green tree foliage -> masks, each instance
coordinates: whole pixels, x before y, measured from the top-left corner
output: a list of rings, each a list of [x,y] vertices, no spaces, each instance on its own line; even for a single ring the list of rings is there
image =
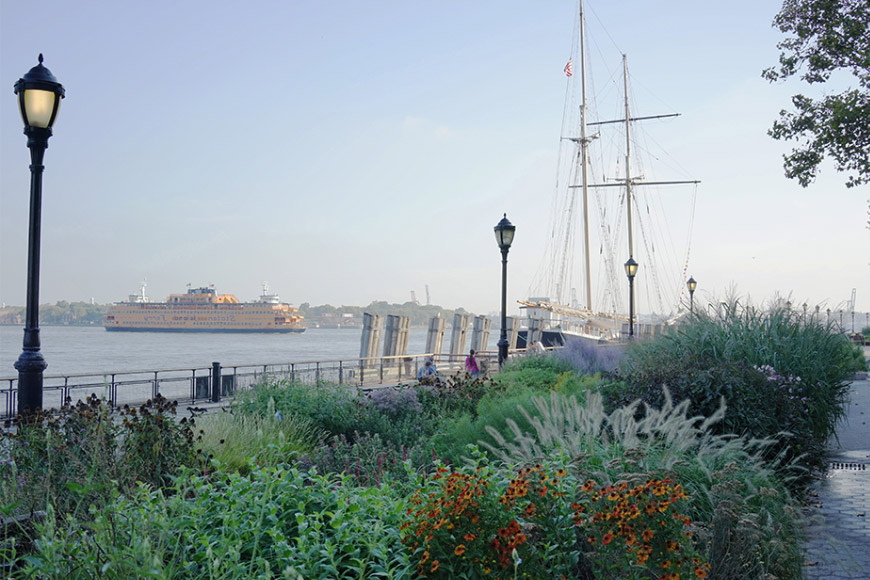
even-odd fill
[[[850,88],[838,94],[829,94],[817,99],[800,94],[792,96],[793,111],[783,110],[768,133],[775,139],[797,141],[799,145],[784,157],[785,174],[805,187],[814,181],[820,164],[826,156],[835,161],[838,171],[849,173],[846,185],[850,187],[870,182],[870,69],[870,4],[865,0],[785,0],[772,25],[788,36],[776,46],[781,50],[779,65],[763,71],[763,77],[772,82],[798,75],[800,79],[810,84],[827,83],[834,74],[837,79],[845,72],[858,82],[858,88]]]
[[[445,318],[448,322],[452,321],[454,313],[469,314],[465,309],[450,310],[434,305],[423,305],[410,301],[403,304],[391,304],[384,301],[374,301],[365,307],[344,305],[339,307],[328,305],[313,306],[309,303],[302,303],[299,307],[300,314],[304,316],[307,321],[317,321],[322,314],[351,314],[360,319],[364,313],[387,315],[399,315],[409,317],[411,326],[426,326],[432,317],[437,316]]]

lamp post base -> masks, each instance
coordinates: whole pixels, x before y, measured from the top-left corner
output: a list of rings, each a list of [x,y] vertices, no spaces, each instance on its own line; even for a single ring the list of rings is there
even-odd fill
[[[31,350],[25,349],[21,354],[18,360],[14,363],[14,367],[19,371],[18,390],[18,415],[23,416],[34,414],[43,408],[43,372],[48,366],[39,350]]]

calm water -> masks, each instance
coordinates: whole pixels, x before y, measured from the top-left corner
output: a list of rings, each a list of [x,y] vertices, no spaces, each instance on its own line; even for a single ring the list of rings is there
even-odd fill
[[[40,328],[41,350],[48,364],[45,376],[86,373],[98,373],[179,368],[208,367],[214,360],[225,366],[347,359],[360,357],[361,329],[309,329],[301,334],[240,334],[194,333],[108,332],[101,327],[45,326]],[[18,377],[14,365],[22,350],[23,326],[0,326],[0,378]],[[426,328],[410,329],[408,354],[421,354],[425,352]]]

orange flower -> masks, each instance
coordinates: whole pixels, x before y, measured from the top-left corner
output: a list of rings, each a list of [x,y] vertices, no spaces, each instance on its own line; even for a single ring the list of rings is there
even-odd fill
[[[594,488],[596,484],[593,480],[589,479],[582,487],[582,490],[587,493],[591,492]]]
[[[464,544],[458,544],[454,550],[454,554],[457,556],[461,556],[466,550],[466,548]]]
[[[702,578],[700,579],[706,578],[707,574],[706,570],[700,566],[696,567],[695,567],[694,571],[697,578]]]
[[[464,539],[468,542],[471,542],[475,540],[476,536],[476,535],[472,533],[468,533],[464,535]]]
[[[564,469],[559,469],[556,473],[557,476],[561,478],[566,476],[567,475],[567,471]]]
[[[652,530],[648,529],[642,532],[642,537],[645,542],[650,542],[654,536],[654,532]]]
[[[434,573],[439,568],[440,564],[438,560],[434,560],[430,568],[430,572]]]
[[[602,538],[602,544],[604,545],[608,545],[613,539],[613,534],[609,532],[607,532]]]

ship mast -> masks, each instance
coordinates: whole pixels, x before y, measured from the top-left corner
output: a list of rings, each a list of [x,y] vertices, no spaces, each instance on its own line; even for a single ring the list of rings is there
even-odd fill
[[[633,259],[633,222],[632,201],[634,185],[658,185],[697,184],[701,182],[696,180],[659,181],[649,182],[635,180],[631,174],[631,140],[630,131],[631,123],[635,121],[658,119],[679,116],[679,113],[638,117],[631,117],[629,104],[628,85],[627,56],[623,53],[624,99],[624,105],[625,115],[623,119],[587,123],[585,119],[585,90],[584,97],[581,141],[584,179],[582,186],[568,186],[572,188],[582,187],[584,194],[584,208],[585,210],[588,188],[611,187],[625,187],[628,234],[628,247],[629,257]],[[587,167],[586,147],[591,139],[585,137],[586,125],[593,125],[597,126],[615,123],[625,123],[626,145],[625,160],[626,166],[624,179],[617,178],[609,183],[589,184],[585,178]],[[587,224],[585,235],[587,240],[586,256],[587,284],[589,284],[589,265],[590,261],[588,240],[589,232]],[[584,42],[581,36],[581,47]],[[588,215],[584,215],[584,219],[588,219]]]
[[[628,93],[627,70],[627,56],[623,53],[624,98],[625,114],[625,135],[626,139],[625,170],[626,201],[627,215],[627,222],[628,248],[629,258],[633,258],[633,238],[632,215],[632,186],[630,158],[631,151],[630,128],[630,123],[631,119],[630,114]],[[630,296],[630,302],[634,298]]]
[[[581,85],[582,100],[581,105],[581,155],[583,190],[582,188],[584,229],[586,300],[586,309],[593,309],[591,286],[591,260],[588,200],[588,153],[587,149],[589,141],[587,134],[587,111],[585,41],[584,31],[585,19],[582,0],[579,4],[580,10],[580,39]]]

